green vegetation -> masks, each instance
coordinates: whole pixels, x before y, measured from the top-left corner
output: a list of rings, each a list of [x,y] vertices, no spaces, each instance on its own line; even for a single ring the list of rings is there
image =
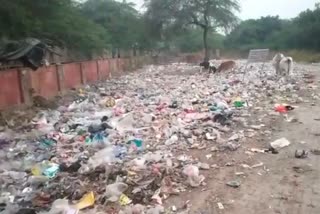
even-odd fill
[[[28,37],[34,37],[88,56],[106,51],[115,53],[119,50],[164,51],[187,52],[197,52],[205,49],[205,57],[209,57],[210,50],[217,48],[235,50],[240,53],[244,53],[253,48],[270,48],[276,51],[280,50],[288,53],[297,59],[303,59],[307,61],[318,61],[320,49],[320,8],[319,3],[315,9],[305,11],[295,18],[290,20],[283,20],[278,17],[264,17],[254,20],[248,20],[240,22],[234,14],[239,8],[238,0],[145,0],[145,12],[141,13],[135,9],[133,4],[125,1],[105,0],[34,0],[30,1],[22,0],[0,0],[0,41],[22,39]],[[218,34],[223,30],[229,33],[225,36]]]
[[[84,17],[76,4],[70,0],[34,0],[30,1],[22,0],[16,0],[12,1],[4,0],[0,0],[0,12],[1,16],[0,21],[0,38],[3,40],[8,39],[12,40],[17,39],[21,39],[27,37],[33,37],[45,40],[50,40],[51,42],[60,46],[65,46],[71,49],[75,49],[80,51],[89,52],[95,50],[101,50],[107,46],[109,38],[107,31],[103,27],[96,24],[92,21]]]
[[[160,32],[160,39],[166,39],[171,38],[181,30],[195,26],[202,31],[203,45],[205,52],[205,59],[209,59],[209,50],[208,35],[215,32],[219,28],[229,29],[237,22],[237,18],[234,14],[235,11],[239,11],[240,7],[237,0],[145,0],[147,8],[146,15],[150,22],[155,24]]]
[[[320,52],[320,8],[318,4],[314,10],[308,10],[303,12],[297,17],[291,20],[282,20],[278,17],[265,17],[255,20],[247,20],[240,23],[226,38],[225,43],[225,47],[231,49],[244,50],[248,50],[252,48],[270,48],[274,50],[290,51],[291,50],[300,50],[298,51],[291,51],[291,54],[295,55],[299,58],[310,58],[309,61],[312,60],[309,55],[313,54],[313,52]]]

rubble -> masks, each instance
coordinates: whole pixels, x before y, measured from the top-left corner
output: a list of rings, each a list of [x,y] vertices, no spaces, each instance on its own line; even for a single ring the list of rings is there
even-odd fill
[[[272,148],[278,150],[276,149],[280,149],[288,146],[291,144],[290,141],[289,141],[285,138],[281,138],[277,140],[270,143],[270,144]]]
[[[231,153],[239,149],[249,138],[268,132],[267,117],[280,117],[279,113],[275,112],[273,99],[279,102],[295,103],[301,99],[296,93],[297,81],[292,82],[273,78],[274,74],[271,64],[267,64],[265,76],[261,78],[258,70],[249,71],[243,83],[240,67],[245,65],[246,61],[237,61],[238,67],[233,73],[219,73],[209,76],[198,72],[198,67],[187,64],[174,64],[162,66],[148,66],[139,71],[95,85],[86,86],[72,95],[72,102],[65,102],[55,110],[40,110],[32,120],[23,120],[22,113],[16,121],[12,120],[9,127],[0,127],[0,148],[1,166],[0,177],[1,189],[0,202],[6,206],[0,208],[0,213],[24,213],[18,209],[31,209],[30,213],[54,214],[60,212],[71,214],[86,213],[160,214],[164,212],[163,201],[184,191],[204,185],[205,175],[200,174],[199,170],[208,170],[212,168],[218,168],[218,164],[210,162],[221,153]],[[272,148],[279,149],[290,144],[285,138],[271,143]],[[276,111],[289,114],[293,107],[288,104],[279,106]],[[199,151],[207,163],[202,162],[190,154],[190,150]],[[243,163],[242,167],[250,169],[263,166],[263,163],[250,166]],[[288,90],[293,95],[285,99],[280,96]],[[233,181],[226,184],[233,187],[239,187],[241,183]],[[264,153],[262,149],[251,148],[251,152]],[[296,71],[291,78],[298,79],[300,74]],[[224,209],[223,203],[218,203],[219,209]]]

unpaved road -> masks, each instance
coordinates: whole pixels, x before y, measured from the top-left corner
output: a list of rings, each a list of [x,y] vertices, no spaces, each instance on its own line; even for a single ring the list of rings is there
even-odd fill
[[[250,140],[240,149],[235,152],[221,154],[217,154],[210,162],[212,164],[217,164],[218,168],[206,173],[207,180],[207,185],[200,190],[195,190],[191,192],[187,192],[183,195],[172,199],[168,202],[168,206],[182,207],[184,203],[188,202],[190,209],[189,213],[206,214],[224,213],[227,214],[271,214],[275,213],[284,214],[316,214],[320,213],[320,186],[319,182],[320,174],[320,156],[309,152],[307,159],[299,159],[295,158],[295,153],[296,149],[303,149],[308,151],[316,149],[320,149],[320,120],[320,101],[313,102],[301,103],[301,105],[289,114],[299,120],[296,122],[287,122],[283,117],[279,117],[274,120],[270,119],[265,129],[273,132],[269,137],[262,136]],[[248,153],[249,148],[264,148],[268,147],[269,143],[283,137],[287,138],[292,143],[289,147],[281,149],[279,154],[257,153]],[[225,185],[227,181],[236,180],[241,182],[240,188],[231,188]],[[319,94],[319,88],[315,91],[309,90],[301,92],[304,99],[309,100],[312,93]],[[310,73],[316,75],[315,86],[320,79],[320,74],[316,72],[317,68],[312,66]],[[243,164],[251,165],[263,163],[263,166],[250,169],[243,167]],[[196,155],[200,160],[205,161],[206,159],[200,150]],[[218,207],[218,203],[223,204],[223,209]]]

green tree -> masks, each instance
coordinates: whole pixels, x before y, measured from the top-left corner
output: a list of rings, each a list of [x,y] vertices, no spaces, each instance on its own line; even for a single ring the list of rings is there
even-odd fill
[[[227,37],[225,43],[226,47],[233,48],[239,48],[245,50],[253,48],[262,48],[268,46],[270,41],[274,34],[278,33],[282,30],[284,25],[284,21],[280,20],[278,16],[266,16],[268,17],[263,17],[259,19],[255,20],[252,19],[241,22],[237,27],[235,27]]]
[[[27,37],[33,37],[45,40],[49,40],[58,45],[67,47],[70,49],[77,50],[82,52],[89,53],[103,50],[108,45],[108,34],[105,29],[83,16],[78,8],[76,3],[71,0],[35,0],[31,1],[19,0],[12,1],[0,0],[0,29],[1,27],[0,37],[10,39],[21,39]]]
[[[316,50],[319,51],[320,49],[320,10],[319,4],[317,4],[315,9],[313,10],[307,10],[303,12],[296,18],[293,21],[294,28],[292,28],[292,34],[288,35],[293,44],[291,44],[297,48],[302,49]]]
[[[183,28],[187,25],[196,25],[202,29],[203,39],[203,46],[205,50],[204,60],[209,60],[208,34],[210,31],[214,31],[220,28],[228,29],[236,23],[237,19],[233,12],[240,10],[239,4],[237,0],[145,0],[145,5],[147,9],[146,14],[149,20],[153,20],[154,25],[163,30],[163,29],[170,28],[174,30]],[[159,32],[161,38],[161,32]]]
[[[189,53],[193,52],[197,52],[201,50],[202,50],[203,46],[202,35],[202,29],[197,27],[191,27],[187,29],[186,29],[181,33],[177,35],[173,38],[171,42],[173,47],[177,49],[181,52],[189,52]],[[222,48],[223,46],[223,41],[224,37],[222,35],[215,33],[210,32],[209,34],[208,32],[208,48],[211,49],[218,48]]]
[[[276,50],[280,49],[284,50],[295,49],[301,49],[315,51],[320,51],[320,7],[317,3],[314,10],[309,9],[301,13],[295,18],[291,20],[282,20],[277,17],[273,17],[269,16],[254,20],[247,20],[242,22],[227,35],[225,42],[225,46],[229,48],[235,48],[243,50],[247,50],[253,48],[271,48]]]
[[[135,8],[134,10],[134,5],[125,1],[119,2],[112,0],[89,0],[82,5],[82,11],[88,18],[92,20],[97,24],[104,27],[110,34],[111,38],[111,43],[113,48],[130,49],[136,46],[143,46],[143,42],[146,38],[146,30],[144,27],[144,21],[141,16]]]

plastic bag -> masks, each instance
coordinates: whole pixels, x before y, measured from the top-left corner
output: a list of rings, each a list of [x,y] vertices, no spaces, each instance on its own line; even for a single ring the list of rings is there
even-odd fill
[[[120,197],[123,193],[128,187],[128,185],[124,183],[120,182],[112,184],[111,184],[106,187],[105,197],[107,198],[107,201],[115,202],[119,200]]]

